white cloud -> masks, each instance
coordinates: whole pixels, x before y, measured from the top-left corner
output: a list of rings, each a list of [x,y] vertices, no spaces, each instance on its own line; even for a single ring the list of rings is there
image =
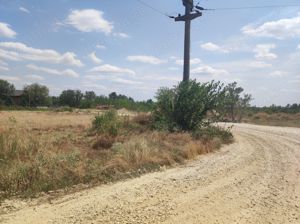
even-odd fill
[[[138,62],[152,64],[156,65],[161,64],[166,62],[156,57],[143,55],[137,55],[135,56],[129,56],[128,55],[127,60],[133,62]]]
[[[57,64],[65,64],[72,65],[80,67],[84,65],[83,64],[80,60],[76,58],[76,54],[72,52],[67,52],[63,54],[61,54],[51,49],[40,49],[29,47],[22,43],[18,42],[0,42],[0,58],[16,61],[26,60],[47,62]],[[3,48],[4,48],[9,50],[3,50]]]
[[[193,58],[190,60],[190,64],[193,65],[199,64],[203,61],[201,59],[197,58]]]
[[[175,64],[179,65],[183,65],[184,64],[184,60],[182,59],[177,59],[176,61],[175,59]]]
[[[115,66],[107,64],[104,65],[92,68],[92,69],[88,71],[92,73],[109,74],[128,74],[135,75],[135,72],[131,70],[126,68],[122,68]]]
[[[174,81],[178,82],[182,80],[182,79],[181,75],[177,76],[168,76],[157,74],[152,74],[154,75],[149,75],[142,77],[143,80],[156,81]]]
[[[300,49],[300,43],[297,48]]]
[[[201,47],[203,49],[209,51],[219,52],[224,53],[228,53],[228,50],[225,49],[211,42],[207,42],[209,43],[202,44]]]
[[[197,58],[193,58],[191,59],[190,60],[190,64],[192,65],[196,65],[201,63],[203,61],[201,59]],[[178,59],[174,62],[178,65],[183,65],[184,62],[183,59]]]
[[[99,49],[105,50],[106,48],[106,46],[98,44],[97,46],[96,44],[96,48]]]
[[[287,93],[300,93],[300,90],[296,89],[281,89],[278,91],[282,92]],[[300,81],[299,82],[300,84]]]
[[[133,80],[125,79],[120,77],[112,76],[96,75],[89,75],[85,76],[86,79],[94,81],[105,80],[116,83],[125,84],[135,85],[136,84],[142,84],[142,82]]]
[[[291,18],[276,20],[278,21],[270,21],[256,27],[253,25],[248,25],[242,28],[242,32],[247,35],[251,36],[260,37],[270,37],[280,39],[291,38],[295,38],[300,37],[300,13],[296,16]]]
[[[82,32],[94,32],[92,31],[98,32],[102,32],[106,34],[108,34],[112,33],[113,29],[113,24],[103,18],[103,13],[104,12],[93,9],[86,9],[82,10],[72,10],[70,14],[68,16],[65,23],[72,26],[78,30]]]
[[[272,67],[272,64],[267,63],[262,61],[248,61],[246,62],[241,62],[244,64],[240,65],[244,67],[257,68],[268,68]]]
[[[204,65],[205,66],[201,66],[197,68],[191,70],[192,75],[193,74],[204,75],[210,75],[217,76],[230,74],[225,70],[221,69],[216,69],[210,66]]]
[[[180,70],[177,68],[179,67],[170,67],[167,69],[174,71]]]
[[[116,83],[125,84],[135,85],[138,84],[142,84],[142,82],[138,81],[130,80],[118,77],[113,77],[109,80]]]
[[[214,68],[221,68],[229,73],[231,77],[240,77],[242,76],[243,78],[251,73],[251,77],[253,77],[253,75],[257,74],[263,70],[263,74],[268,73],[270,73],[270,68],[272,68],[272,64],[267,63],[263,61],[249,60],[234,60],[232,61],[228,61],[220,62],[212,64],[210,65]]]
[[[2,66],[0,64],[0,71],[9,71],[10,69],[8,67]]]
[[[31,64],[26,66],[28,67],[27,68],[31,69],[31,70],[43,72],[54,75],[65,76],[76,78],[80,77],[79,76],[79,74],[74,71],[70,69],[68,69],[61,71],[55,69],[45,68],[47,67],[42,67]]]
[[[130,34],[129,36],[128,34],[121,32],[117,33],[112,34],[117,37],[124,38],[125,39],[130,38]]]
[[[300,84],[300,80],[295,79],[290,81],[289,82],[289,83],[294,84]]]
[[[287,73],[287,72],[276,70],[278,71],[275,71],[271,73],[270,72],[270,76],[275,77],[282,77],[288,74]]]
[[[260,45],[256,45],[255,49],[253,50],[256,54],[255,57],[256,59],[265,60],[272,60],[277,58],[277,55],[273,53],[270,52],[271,50],[276,48],[277,47],[273,44],[258,44]]]
[[[26,77],[31,80],[34,80],[41,81],[45,79],[41,76],[37,75],[27,75]]]
[[[102,60],[101,59],[97,57],[95,52],[92,52],[89,56],[90,59],[96,64],[101,64],[102,62]]]
[[[0,48],[0,58],[4,60],[19,61],[23,60],[22,59],[20,55],[21,54],[16,53],[18,52],[7,51]]]
[[[31,12],[29,10],[24,7],[20,6],[22,7],[19,7],[20,12],[21,11],[29,14]]]
[[[9,24],[1,22],[0,23],[0,37],[15,38],[17,34],[14,30],[11,29]]]
[[[0,60],[0,65],[5,66],[9,65],[5,62]]]
[[[105,86],[90,82],[84,82],[83,84],[83,88],[84,87],[91,89],[102,90],[103,92],[103,90],[105,91],[109,89]]]
[[[178,57],[174,56],[170,56],[169,59],[173,61],[178,59]]]
[[[15,81],[16,82],[22,80],[18,77],[14,76],[10,76],[0,75],[0,79],[6,80],[9,81]]]
[[[108,78],[107,76],[101,75],[87,75],[83,78],[85,78],[89,80],[95,81],[104,80]]]

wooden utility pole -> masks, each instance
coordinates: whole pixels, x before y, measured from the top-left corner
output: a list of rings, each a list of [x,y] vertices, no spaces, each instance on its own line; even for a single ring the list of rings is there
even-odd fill
[[[191,27],[191,20],[195,19],[203,15],[202,14],[202,13],[198,11],[194,12],[194,5],[193,0],[182,0],[183,4],[185,7],[185,15],[181,15],[179,14],[175,19],[176,23],[178,21],[184,21],[185,23],[185,28],[184,47],[184,60],[183,77],[183,81],[188,81],[190,77],[190,45],[191,37],[190,39]]]

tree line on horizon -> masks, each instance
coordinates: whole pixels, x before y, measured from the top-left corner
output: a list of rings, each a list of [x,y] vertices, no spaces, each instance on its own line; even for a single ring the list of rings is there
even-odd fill
[[[295,103],[293,104],[288,104],[285,106],[278,106],[274,104],[270,106],[265,106],[261,107],[253,106],[249,108],[249,112],[250,111],[253,113],[264,112],[269,114],[276,113],[286,113],[293,114],[300,113],[300,104]]]
[[[156,96],[156,103],[151,99],[144,101],[136,101],[132,98],[115,92],[110,93],[108,96],[102,95],[98,95],[93,91],[82,92],[79,90],[63,90],[59,96],[50,96],[48,87],[47,86],[36,83],[24,86],[22,95],[18,104],[14,103],[11,96],[13,96],[15,91],[14,85],[5,80],[0,80],[0,106],[15,107],[13,106],[30,108],[41,107],[64,107],[88,109],[89,108],[95,108],[99,105],[105,105],[112,106],[117,109],[124,108],[136,111],[153,111],[156,105],[162,100],[164,104],[171,104],[172,106],[171,97],[175,95],[176,90],[172,89],[164,88],[159,89]],[[285,106],[276,106],[276,105],[261,107],[251,106],[250,103],[253,97],[249,94],[242,95],[245,89],[238,86],[236,81],[225,86],[221,83],[217,84],[222,90],[219,94],[218,108],[212,111],[217,111],[218,116],[223,118],[220,120],[241,121],[243,114],[251,114],[260,112],[273,113],[300,113],[300,104],[289,104]],[[190,96],[187,100],[187,108],[190,104],[189,102],[194,97]],[[204,97],[201,101],[205,101]],[[209,94],[209,88],[207,94]],[[211,98],[207,98],[208,101]]]
[[[49,90],[47,86],[36,83],[29,85],[24,86],[22,94],[19,101],[16,104],[13,100],[13,97],[16,89],[15,89],[14,85],[10,83],[5,80],[0,80],[0,105],[9,107],[16,106],[31,108],[40,107],[62,107],[79,108],[86,109],[91,108],[95,108],[99,105],[105,105],[112,106],[117,109],[124,108],[129,110],[144,111],[150,111],[153,107],[154,102],[150,99],[146,101],[136,101],[132,98],[125,95],[119,94],[115,92],[110,93],[108,96],[102,95],[97,95],[94,91],[90,91],[82,92],[79,90],[63,90],[59,96],[49,96]]]

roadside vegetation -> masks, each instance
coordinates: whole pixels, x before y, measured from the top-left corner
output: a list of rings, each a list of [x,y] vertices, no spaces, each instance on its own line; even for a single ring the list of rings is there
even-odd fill
[[[248,123],[262,125],[274,126],[289,127],[296,127],[300,128],[300,112],[298,113],[274,113],[259,112],[255,113],[250,113],[246,116],[244,117],[243,122]]]
[[[47,192],[62,189],[69,190],[73,185],[82,184],[95,185],[137,176],[147,172],[156,171],[162,168],[184,163],[187,159],[193,159],[199,155],[211,152],[219,148],[222,144],[232,142],[232,136],[229,130],[224,130],[217,127],[200,133],[158,131],[151,128],[151,117],[147,114],[139,114],[135,116],[118,116],[115,111],[109,111],[99,115],[81,114],[52,112],[45,115],[46,112],[30,112],[16,111],[12,117],[11,112],[2,112],[0,136],[0,198],[5,199],[13,196],[28,197],[38,196],[42,192]],[[41,124],[35,119],[40,119],[50,118]]]
[[[242,122],[255,124],[262,125],[277,126],[296,127],[300,127],[300,104],[289,104],[285,106],[279,106],[273,105],[266,107],[248,107],[242,120]]]
[[[206,116],[209,111],[217,110],[224,97],[225,89],[220,82],[200,83],[190,81],[181,83],[172,89],[163,88],[158,91],[153,109],[151,112],[135,113],[124,110],[93,111],[87,110],[71,111],[4,111],[0,113],[0,198],[6,198],[16,196],[26,197],[39,195],[39,193],[68,188],[81,183],[90,185],[99,184],[136,176],[148,172],[159,170],[163,167],[168,167],[183,163],[187,160],[195,158],[199,155],[211,152],[233,141],[233,137],[229,129],[225,129],[211,123],[211,119]]]

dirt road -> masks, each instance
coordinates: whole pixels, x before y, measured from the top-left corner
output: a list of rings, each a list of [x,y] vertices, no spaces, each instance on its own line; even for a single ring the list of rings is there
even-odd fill
[[[208,224],[212,223],[267,224],[300,223],[300,129],[294,128],[266,127],[242,124],[235,126],[234,131],[236,142],[215,153],[201,157],[197,160],[191,162],[185,166],[143,176],[139,178],[118,183],[94,188],[57,199],[49,203],[44,203],[34,206],[24,206],[21,210],[2,215],[0,219],[3,223],[135,223],[183,223]]]

